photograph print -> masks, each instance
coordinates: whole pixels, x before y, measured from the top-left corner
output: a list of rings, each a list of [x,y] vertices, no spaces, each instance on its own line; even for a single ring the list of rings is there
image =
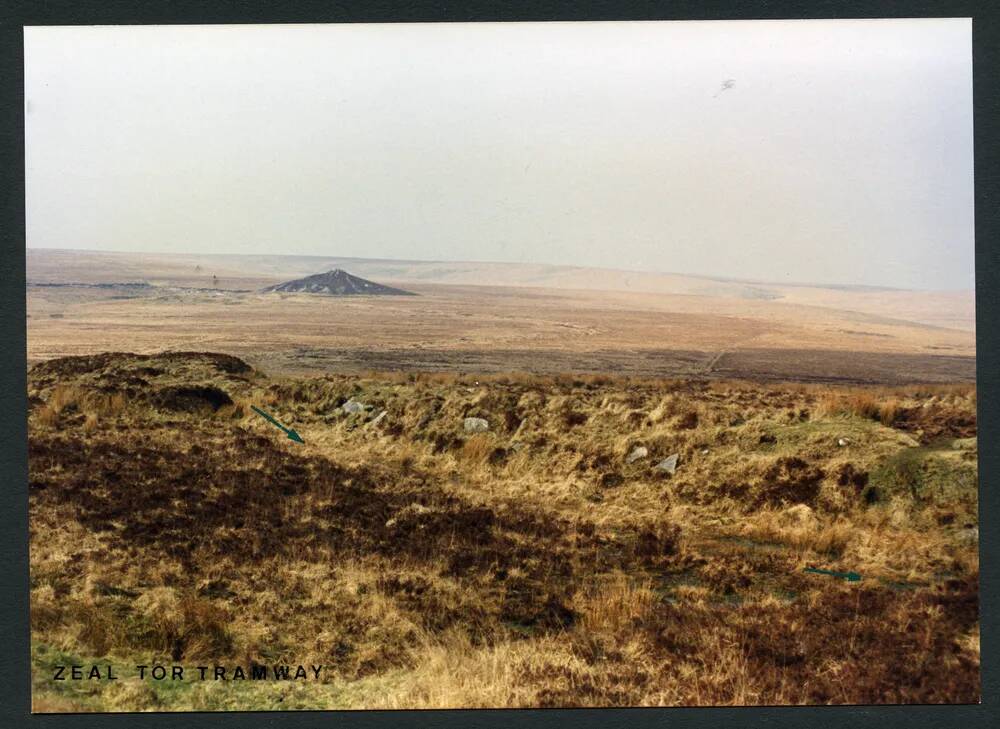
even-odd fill
[[[980,701],[979,556],[971,19],[25,27],[24,32],[27,352],[32,710],[36,713],[920,704],[974,704]]]

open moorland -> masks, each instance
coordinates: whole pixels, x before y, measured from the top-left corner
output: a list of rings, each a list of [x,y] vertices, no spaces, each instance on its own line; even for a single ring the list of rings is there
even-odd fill
[[[710,377],[871,384],[974,382],[975,374],[974,306],[971,293],[938,293],[859,288],[760,285],[682,276],[519,264],[478,264],[371,261],[270,256],[170,256],[29,250],[27,271],[28,363],[56,357],[114,351],[148,353],[171,349],[219,351],[233,354],[266,371],[284,373],[363,372],[371,370],[557,374],[567,372],[665,377]],[[340,266],[353,273],[419,294],[415,296],[325,296],[261,292],[288,279]]]
[[[35,711],[73,711],[977,702],[979,694],[977,447],[974,313],[971,294],[787,285],[568,267],[265,256],[167,256],[28,250],[27,276],[33,697]],[[154,665],[323,666],[321,677],[311,681],[141,681],[128,667]],[[416,296],[329,296],[264,289],[338,268]],[[118,681],[55,682],[55,666],[95,663],[122,667]],[[295,430],[299,443],[259,414]]]
[[[979,696],[977,459],[975,393],[973,385],[866,387],[563,375],[419,373],[288,375],[266,373],[229,354],[168,353],[155,355],[107,354],[42,361],[29,370],[31,594],[34,710],[65,711],[976,702]],[[118,681],[54,682],[55,665],[110,663],[118,665],[324,666],[317,681],[150,681],[123,668]],[[257,415],[254,405],[295,430],[304,442],[295,442]]]

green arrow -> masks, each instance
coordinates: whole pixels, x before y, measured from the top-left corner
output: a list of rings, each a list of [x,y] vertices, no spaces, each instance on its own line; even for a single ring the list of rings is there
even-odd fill
[[[255,406],[251,405],[252,409],[271,423],[287,434],[287,437],[292,440],[299,443],[305,443],[299,435],[294,429],[290,429],[283,426],[274,418],[267,413]]]
[[[848,581],[855,582],[861,580],[861,576],[854,572],[840,572],[808,567],[803,571],[807,572],[832,576]]]

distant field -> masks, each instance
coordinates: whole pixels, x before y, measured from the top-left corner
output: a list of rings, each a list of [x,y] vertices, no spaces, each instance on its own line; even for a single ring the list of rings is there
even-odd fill
[[[83,276],[79,281],[119,281],[145,277],[154,283],[190,286],[215,285],[224,288],[244,288],[250,280],[274,283],[339,267],[370,280],[408,284],[439,284],[455,286],[490,286],[678,295],[698,297],[698,301],[733,298],[744,302],[767,301],[840,310],[967,331],[975,330],[975,305],[973,292],[918,292],[884,288],[841,286],[818,286],[724,280],[710,277],[535,264],[382,260],[315,256],[142,254],[28,249],[27,254],[28,281],[65,281],[71,273]]]
[[[254,257],[155,258],[117,254],[78,254],[28,251],[28,362],[69,355],[114,351],[152,352],[167,349],[205,349],[232,353],[277,372],[392,370],[575,372],[611,372],[649,376],[742,377],[836,382],[883,383],[970,381],[975,377],[975,336],[959,305],[934,305],[947,295],[908,292],[755,286],[673,276],[655,280],[671,292],[651,293],[652,279],[640,279],[636,290],[624,290],[623,273],[579,269],[524,267],[522,280],[536,285],[458,285],[421,279],[472,279],[475,264],[397,264],[355,261],[353,271],[365,276],[380,265],[399,277],[378,279],[379,284],[402,285],[420,295],[401,299],[377,297],[342,298],[292,294],[260,294],[258,290],[333,261]],[[511,280],[513,266],[479,266],[480,280]],[[962,328],[926,324],[928,310],[936,310],[938,319],[963,319]],[[869,312],[879,300],[887,302],[882,315]],[[857,302],[855,310],[834,307]]]

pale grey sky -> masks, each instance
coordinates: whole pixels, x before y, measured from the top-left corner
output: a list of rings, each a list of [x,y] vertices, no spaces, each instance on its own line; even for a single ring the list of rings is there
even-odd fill
[[[971,23],[968,19],[925,20],[241,26],[54,27],[25,29],[27,245],[31,247],[226,253],[273,253],[418,259],[544,262],[796,282],[872,284],[931,289],[972,288],[974,272]]]

